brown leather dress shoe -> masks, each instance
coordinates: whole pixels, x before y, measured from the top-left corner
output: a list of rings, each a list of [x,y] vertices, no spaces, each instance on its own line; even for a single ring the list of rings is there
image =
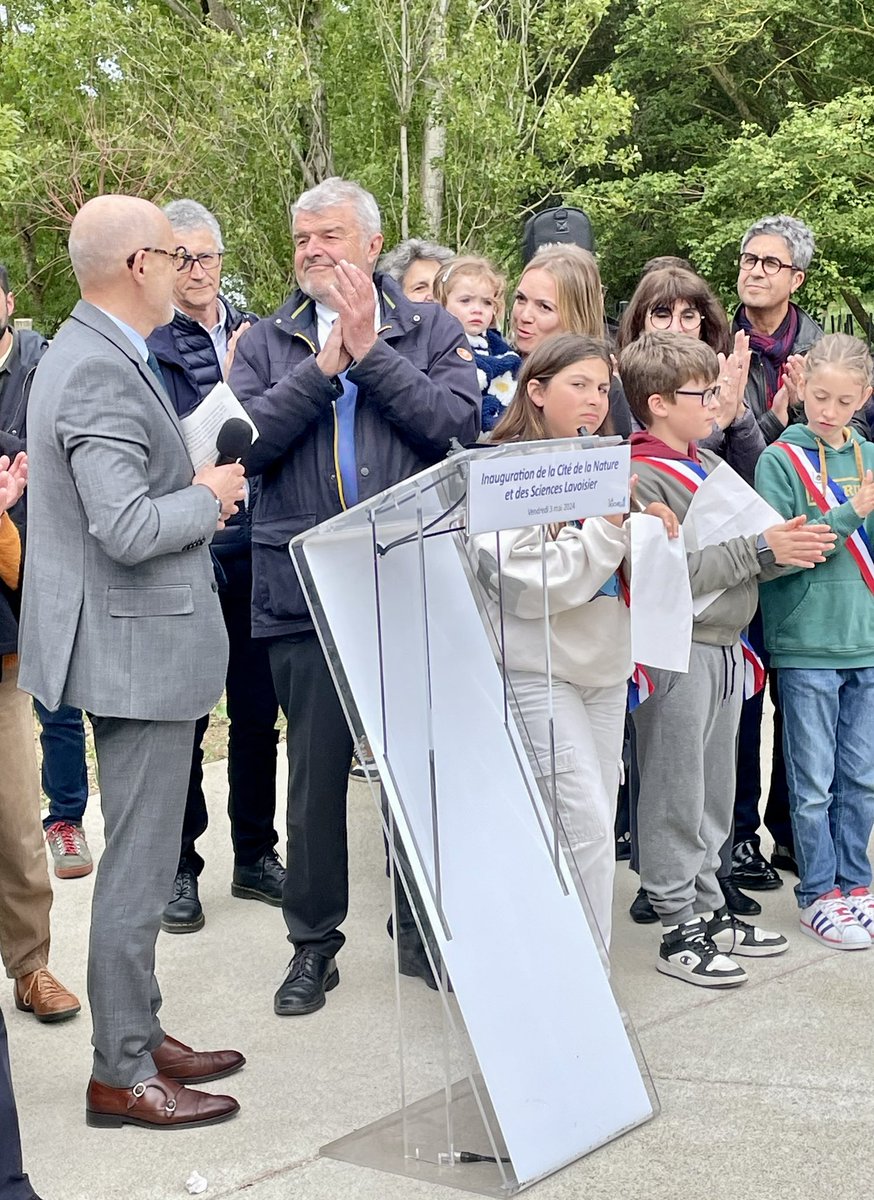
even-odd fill
[[[218,1123],[233,1117],[239,1110],[239,1103],[229,1096],[215,1095],[190,1089],[160,1073],[129,1088],[113,1088],[91,1078],[86,1095],[86,1124],[92,1127],[115,1128],[128,1124],[149,1128],[193,1128]]]
[[[199,1084],[225,1077],[245,1066],[246,1060],[241,1053],[230,1050],[211,1052],[197,1052],[167,1034],[161,1045],[151,1052],[156,1068],[160,1074],[183,1084]]]
[[[44,967],[17,979],[14,986],[14,993],[16,1008],[21,1011],[33,1013],[40,1022],[56,1022],[71,1018],[79,1012],[81,1007],[77,997],[67,989]]]

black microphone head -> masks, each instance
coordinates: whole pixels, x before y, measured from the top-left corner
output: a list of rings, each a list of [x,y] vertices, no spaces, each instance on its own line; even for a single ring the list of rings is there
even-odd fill
[[[223,423],[216,437],[216,445],[218,452],[218,464],[224,464],[244,460],[250,448],[253,437],[253,431],[249,423],[241,418],[230,418]]]

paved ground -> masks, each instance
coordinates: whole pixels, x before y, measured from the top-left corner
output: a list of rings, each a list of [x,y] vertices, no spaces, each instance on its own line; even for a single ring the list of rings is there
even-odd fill
[[[216,762],[205,771],[213,823],[206,840],[202,895],[208,922],[200,934],[159,938],[159,974],[165,995],[164,1022],[169,1032],[202,1048],[236,1047],[248,1054],[248,1067],[225,1085],[241,1102],[242,1114],[230,1123],[196,1132],[97,1131],[83,1125],[83,1100],[90,1059],[88,1012],[62,1027],[40,1026],[5,1001],[28,1170],[43,1200],[164,1200],[186,1196],[184,1181],[194,1169],[208,1179],[207,1200],[238,1196],[251,1200],[451,1200],[453,1191],[320,1158],[320,1146],[397,1108],[392,964],[384,926],[388,898],[376,812],[365,785],[352,785],[350,797],[351,912],[341,964],[342,982],[320,1014],[282,1021],[272,1014],[272,998],[288,956],[280,911],[230,897],[231,854],[226,824],[224,765]],[[654,968],[657,934],[632,924],[624,913],[635,889],[631,875],[620,867],[616,900],[614,967],[620,998],[634,1021],[663,1106],[657,1119],[545,1181],[531,1193],[540,1200],[686,1200],[760,1200],[869,1195],[874,1164],[874,1038],[871,1010],[874,950],[850,955],[830,952],[798,934],[790,885],[766,897],[762,923],[791,935],[791,949],[783,958],[749,963],[750,983],[736,992],[714,995],[659,975]],[[83,999],[91,879],[55,882],[53,968]],[[403,980],[404,993],[424,1024],[433,1010],[433,994],[417,980]],[[100,848],[100,811],[93,801],[85,823],[95,852]]]

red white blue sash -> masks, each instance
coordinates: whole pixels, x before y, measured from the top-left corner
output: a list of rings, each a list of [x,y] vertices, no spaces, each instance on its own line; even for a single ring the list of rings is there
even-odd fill
[[[643,456],[633,459],[632,466],[634,462],[643,462],[671,476],[688,489],[691,493],[695,493],[703,480],[707,478],[707,473],[703,466],[690,460],[677,460]]]
[[[744,665],[743,688],[743,700],[749,699],[764,688],[766,677],[766,670],[762,660],[746,637],[740,636]]]
[[[648,699],[655,689],[653,681],[646,668],[639,664],[634,664],[634,669],[631,677],[628,682],[628,711],[631,712]]]
[[[847,496],[841,487],[829,477],[822,479],[817,451],[806,450],[778,440],[776,444],[786,453],[811,500],[823,514],[847,502]],[[860,526],[857,530],[846,538],[846,547],[853,558],[867,587],[874,595],[874,552],[864,527]]]

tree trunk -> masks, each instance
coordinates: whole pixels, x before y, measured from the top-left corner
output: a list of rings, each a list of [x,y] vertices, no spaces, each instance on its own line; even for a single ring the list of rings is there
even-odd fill
[[[301,43],[305,58],[307,76],[311,91],[311,107],[303,110],[302,117],[305,139],[308,146],[304,162],[304,182],[306,187],[310,187],[334,175],[327,101],[321,70],[323,43],[322,35],[323,11],[321,0],[305,0],[301,13]]]
[[[426,50],[429,66],[424,86],[428,100],[423,141],[421,168],[421,189],[426,227],[433,237],[439,238],[442,224],[444,192],[444,177],[443,162],[446,140],[446,130],[442,111],[443,95],[442,71],[446,57],[446,40],[449,0],[437,0],[432,32]]]

